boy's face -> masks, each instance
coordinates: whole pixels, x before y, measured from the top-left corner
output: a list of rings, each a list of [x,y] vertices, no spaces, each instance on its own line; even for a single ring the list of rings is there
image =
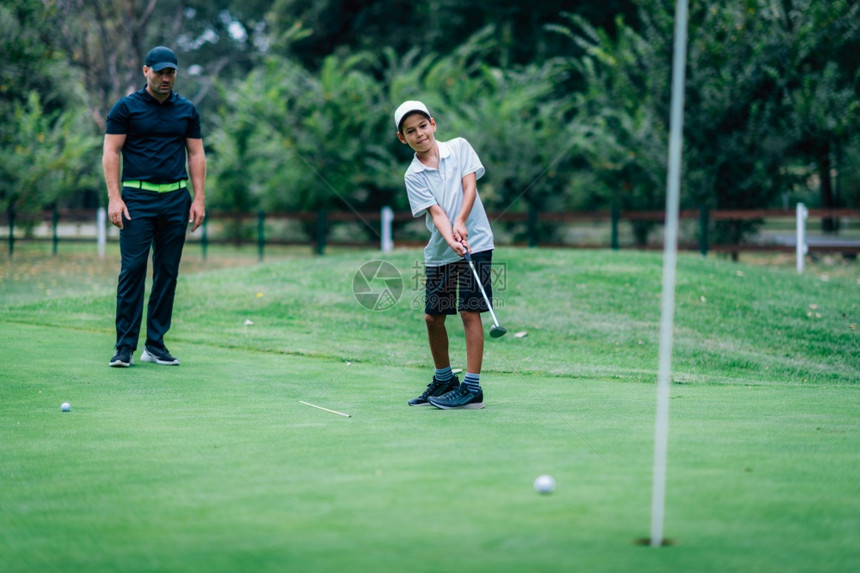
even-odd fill
[[[418,153],[424,153],[432,149],[435,144],[435,137],[436,125],[435,120],[427,117],[421,113],[412,113],[403,120],[401,130],[397,135],[401,142],[408,145]]]

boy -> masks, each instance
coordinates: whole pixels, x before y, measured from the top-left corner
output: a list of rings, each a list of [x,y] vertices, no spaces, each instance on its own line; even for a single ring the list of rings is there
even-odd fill
[[[406,101],[397,108],[394,115],[398,139],[416,152],[405,176],[405,183],[413,217],[424,215],[431,237],[424,251],[426,277],[425,316],[430,349],[435,368],[434,376],[424,393],[408,402],[410,406],[434,406],[441,409],[479,409],[484,407],[480,383],[484,338],[481,314],[489,309],[463,256],[468,251],[471,255],[488,298],[492,299],[490,272],[494,244],[492,231],[483,205],[477,194],[476,181],[486,172],[473,148],[463,137],[440,143],[435,140],[436,123],[426,106],[421,101]],[[464,381],[461,385],[451,369],[445,318],[458,312],[464,325],[467,361]]]

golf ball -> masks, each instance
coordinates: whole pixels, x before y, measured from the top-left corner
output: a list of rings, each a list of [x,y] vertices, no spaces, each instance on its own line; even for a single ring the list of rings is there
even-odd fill
[[[554,490],[555,486],[555,481],[553,477],[549,475],[540,475],[535,479],[534,484],[534,489],[538,492],[542,494],[549,494]]]
[[[64,402],[61,406],[61,410],[64,412],[69,412],[71,409],[71,407],[69,403],[68,402]]]

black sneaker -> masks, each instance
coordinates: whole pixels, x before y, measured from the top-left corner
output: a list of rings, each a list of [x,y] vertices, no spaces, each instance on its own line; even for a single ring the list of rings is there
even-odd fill
[[[159,347],[152,345],[145,345],[144,350],[141,355],[141,360],[145,362],[149,362],[162,365],[179,365],[180,361],[169,353],[166,347]]]
[[[109,363],[109,367],[122,367],[126,368],[134,364],[131,348],[125,347],[120,347],[116,349],[115,355],[111,359]]]
[[[441,396],[432,396],[427,399],[434,407],[441,409],[484,409],[482,389],[476,393],[472,393],[464,383],[457,388]]]
[[[455,375],[448,382],[443,382],[436,379],[435,374],[433,379],[424,392],[419,396],[407,402],[411,406],[426,406],[430,405],[428,398],[432,396],[440,396],[455,389],[459,386],[459,380]]]

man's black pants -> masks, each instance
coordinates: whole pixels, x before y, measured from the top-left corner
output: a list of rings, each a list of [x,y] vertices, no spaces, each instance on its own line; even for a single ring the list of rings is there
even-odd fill
[[[124,187],[123,198],[128,209],[131,220],[123,220],[124,227],[120,232],[121,268],[118,280],[116,314],[117,348],[124,346],[136,350],[141,326],[148,257],[152,249],[153,273],[152,286],[147,308],[147,345],[164,346],[163,338],[170,327],[180,261],[185,241],[191,202],[190,191],[186,188],[164,193]]]

